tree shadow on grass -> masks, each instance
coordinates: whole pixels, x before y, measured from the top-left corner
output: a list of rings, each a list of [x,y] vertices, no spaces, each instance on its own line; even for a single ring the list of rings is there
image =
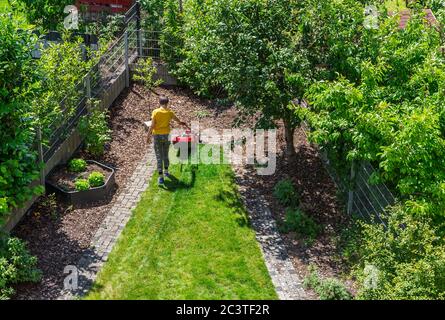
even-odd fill
[[[231,186],[229,189],[221,190],[214,197],[214,199],[225,204],[225,206],[231,209],[236,215],[235,219],[239,226],[244,227],[250,226],[245,207],[241,199],[235,186]]]

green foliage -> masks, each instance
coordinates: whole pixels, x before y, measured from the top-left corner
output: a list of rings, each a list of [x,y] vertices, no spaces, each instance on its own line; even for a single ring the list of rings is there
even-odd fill
[[[378,30],[363,30],[362,38],[367,39],[368,43],[359,55],[360,60],[356,63],[359,77],[356,79],[345,74],[338,76],[336,80],[316,83],[308,91],[307,97],[311,106],[308,118],[313,130],[312,139],[327,149],[338,166],[345,166],[352,160],[366,160],[377,164],[380,171],[374,180],[388,182],[396,187],[403,199],[427,204],[429,208],[423,211],[433,215],[442,215],[445,207],[445,166],[444,147],[445,143],[444,108],[444,91],[439,88],[445,87],[445,60],[440,49],[442,41],[436,29],[425,24],[423,14],[414,12],[405,30],[399,30],[396,18],[383,19]]]
[[[51,193],[40,198],[40,202],[39,205],[46,210],[48,210],[50,215],[53,220],[57,220],[58,211],[58,207],[57,198],[55,193]]]
[[[24,14],[29,22],[45,29],[52,30],[57,28],[57,26],[62,25],[65,17],[64,10],[65,6],[75,2],[72,0],[10,0],[10,3],[13,9],[19,11]]]
[[[369,224],[363,223],[363,229],[360,242],[355,246],[360,258],[359,263],[354,269],[354,273],[361,287],[358,296],[362,299],[445,299],[445,240],[436,228],[432,227],[432,222],[428,217],[414,215],[410,212],[405,212],[406,208],[396,206],[389,212],[386,228],[379,224]]]
[[[136,64],[135,73],[132,78],[136,81],[140,81],[146,89],[150,90],[162,84],[162,79],[154,80],[154,76],[157,72],[157,69],[153,62],[152,58],[146,58],[142,59]]]
[[[41,272],[36,267],[37,263],[37,259],[28,252],[24,242],[17,238],[9,237],[5,235],[0,235],[0,300],[9,299],[14,293],[14,289],[10,286],[22,282],[38,282],[41,277]]]
[[[97,103],[93,101],[91,104],[93,105],[88,114],[81,119],[78,127],[79,131],[85,142],[86,150],[94,156],[101,156],[104,152],[106,143],[111,141],[111,131],[108,126],[108,119],[109,117],[107,111],[100,109]]]
[[[320,300],[349,300],[354,299],[343,283],[338,280],[334,278],[321,279],[315,267],[310,267],[310,273],[304,280],[303,284],[306,288],[310,288],[314,290],[318,295]]]
[[[89,175],[88,180],[88,181],[91,187],[99,187],[105,184],[105,175],[100,172],[93,172]]]
[[[87,167],[87,163],[85,160],[77,158],[70,160],[70,162],[68,164],[68,169],[72,172],[79,173],[85,171]]]
[[[29,103],[29,97],[26,93],[32,91],[27,88],[33,79],[34,62],[29,54],[35,44],[35,39],[29,31],[18,32],[18,27],[11,18],[0,15],[0,142],[0,225],[6,213],[19,206],[33,195],[42,191],[42,187],[31,188],[30,183],[38,178],[38,172],[39,166],[35,149],[32,145],[35,138],[35,134],[31,109]]]
[[[295,232],[299,235],[306,238],[306,240],[310,243],[314,240],[321,231],[321,226],[315,222],[313,218],[307,215],[299,209],[288,208],[286,211],[285,219],[282,226],[282,232]]]
[[[283,179],[276,184],[274,188],[273,194],[275,197],[282,205],[287,206],[298,206],[299,201],[298,196],[293,185],[292,181],[289,179]]]
[[[88,180],[86,179],[77,179],[75,182],[75,189],[78,191],[85,191],[90,189],[90,185]]]
[[[52,43],[48,48],[42,49],[42,56],[38,61],[36,72],[38,76],[38,81],[33,84],[33,88],[37,91],[34,95],[33,106],[33,112],[38,120],[39,124],[42,129],[44,140],[49,139],[55,130],[72,118],[75,113],[81,97],[84,95],[84,86],[82,81],[87,73],[97,60],[97,56],[91,52],[89,54],[92,60],[84,61],[81,46],[82,41],[80,38],[72,39],[70,33],[65,33],[61,43]],[[67,132],[62,132],[62,134],[67,134]]]

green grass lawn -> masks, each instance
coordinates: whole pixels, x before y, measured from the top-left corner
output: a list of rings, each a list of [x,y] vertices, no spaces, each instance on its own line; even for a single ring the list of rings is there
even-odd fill
[[[201,165],[197,168],[186,164],[181,170],[180,165],[174,165],[171,170],[176,179],[167,180],[164,189],[157,186],[157,174],[153,177],[151,184],[138,205],[104,267],[87,299],[277,299],[276,295],[261,254],[254,232],[248,224],[244,207],[240,201],[232,170],[228,165]]]

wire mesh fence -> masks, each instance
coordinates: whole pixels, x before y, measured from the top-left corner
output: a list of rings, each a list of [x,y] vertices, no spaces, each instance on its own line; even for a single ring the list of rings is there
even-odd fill
[[[379,222],[385,225],[385,220],[382,215],[388,207],[395,203],[396,199],[394,195],[384,183],[371,183],[372,177],[376,172],[374,168],[370,163],[365,161],[359,162],[353,162],[349,164],[349,175],[342,174],[333,166],[328,157],[327,152],[321,150],[320,154],[326,169],[336,184],[344,201],[347,205],[347,210],[349,214],[357,214],[365,220]]]
[[[348,170],[338,170],[329,159],[328,152],[324,149],[319,149],[320,156],[325,167],[331,178],[335,183],[339,192],[340,197],[346,205],[348,214],[357,215],[366,220],[378,222],[386,225],[384,217],[382,215],[389,206],[393,205],[396,201],[396,197],[384,183],[371,183],[372,178],[376,171],[370,163],[365,161],[357,162],[348,162],[349,167]],[[309,126],[305,123],[303,126],[305,134],[309,131]]]

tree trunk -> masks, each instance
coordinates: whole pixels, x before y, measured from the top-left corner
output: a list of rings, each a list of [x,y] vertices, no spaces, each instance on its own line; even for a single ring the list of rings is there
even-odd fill
[[[285,154],[290,157],[292,157],[296,155],[294,144],[294,133],[295,129],[288,120],[284,120],[285,137],[286,143],[286,147]]]

